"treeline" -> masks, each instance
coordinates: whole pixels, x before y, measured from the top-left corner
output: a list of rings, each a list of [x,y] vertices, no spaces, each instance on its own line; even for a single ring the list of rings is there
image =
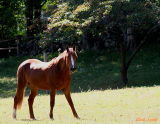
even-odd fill
[[[50,41],[59,42],[73,42],[73,43],[77,42],[81,44],[81,49],[113,49],[118,51],[121,57],[121,79],[125,86],[128,82],[128,77],[127,75],[128,69],[132,61],[136,54],[147,41],[152,44],[159,41],[160,39],[160,1],[156,0],[90,0],[80,1],[73,0],[71,1],[63,0],[63,2],[58,1],[58,3],[52,7],[55,9],[50,9],[51,15],[50,24],[48,24],[48,28],[47,33]]]
[[[117,50],[121,57],[121,78],[124,84],[127,84],[128,80],[127,77],[127,73],[129,66],[136,54],[146,42],[152,44],[160,41],[160,0],[37,0],[13,0],[1,0],[0,5],[0,40],[10,39],[19,37],[18,41],[21,41],[21,53],[30,54],[38,54],[44,50],[50,52],[59,47],[62,47],[67,44],[77,44],[80,48],[84,50],[89,49],[101,50],[102,49],[108,49]],[[5,42],[1,43],[0,41],[0,46],[4,46]]]
[[[126,44],[129,49],[134,49],[140,42],[146,34],[151,28],[159,23],[160,17],[160,12],[159,1],[139,0],[129,0],[131,1],[125,0],[92,0],[77,2],[73,0],[69,2],[64,0],[65,1],[59,3],[55,5],[54,10],[52,10],[51,18],[51,22],[48,26],[49,34],[52,40],[56,42],[81,42],[84,49],[89,49],[91,48],[100,49],[108,47],[115,47],[117,44],[118,39],[119,41],[119,36],[123,35],[123,39],[125,40]],[[158,29],[154,33],[154,42],[158,35]]]
[[[39,1],[33,0],[1,0],[0,5],[0,39],[3,40],[14,38],[17,36],[40,37],[39,39],[42,39],[39,44],[41,46],[48,43],[53,42],[58,42],[79,43],[83,49],[90,49],[117,48],[117,42],[120,38],[119,35],[123,35],[127,48],[133,50],[140,42],[144,37],[149,30],[154,26],[159,24],[160,16],[160,0],[77,0],[37,0]],[[159,33],[158,28],[154,32],[151,37],[152,41],[156,41],[158,37]]]

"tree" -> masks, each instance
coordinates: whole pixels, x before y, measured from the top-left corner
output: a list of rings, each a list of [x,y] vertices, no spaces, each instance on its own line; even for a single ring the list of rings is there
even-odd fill
[[[18,23],[22,23],[23,25],[23,21],[21,20],[20,20],[22,16],[21,16],[23,13],[23,5],[22,7],[23,2],[20,0],[1,0],[0,5],[0,33],[1,31],[0,35],[0,39],[5,39],[12,38],[20,32],[17,31],[21,30],[22,27],[18,25],[20,24]]]
[[[43,29],[42,23],[41,20],[41,12],[43,5],[48,1],[46,0],[26,0],[25,4],[26,6],[26,15],[27,25],[26,23],[27,27],[27,36],[30,37],[34,37],[32,36],[37,35],[41,33],[42,33]]]
[[[26,20],[27,32],[27,36],[29,36],[33,37],[34,36],[33,31],[33,0],[26,0],[25,4],[26,6]]]
[[[112,5],[112,10],[109,16],[110,18],[108,27],[109,27],[110,34],[112,35],[117,42],[120,51],[121,61],[121,79],[123,83],[123,84],[127,85],[128,81],[128,77],[127,75],[128,69],[133,59],[138,52],[142,47],[147,40],[148,36],[150,36],[152,32],[159,28],[159,24],[160,16],[159,12],[160,8],[150,1],[144,1],[146,0],[138,1],[123,1],[117,0],[119,1],[115,1]],[[133,49],[129,49],[131,44],[129,40],[128,39],[128,28],[132,28],[136,33],[134,33],[134,36],[137,37],[137,42],[136,40],[132,43],[136,44],[134,48]]]

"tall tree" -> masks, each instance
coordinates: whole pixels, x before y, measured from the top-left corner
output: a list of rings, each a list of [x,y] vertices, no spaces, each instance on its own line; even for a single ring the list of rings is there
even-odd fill
[[[120,49],[121,63],[121,79],[123,83],[123,84],[127,85],[128,81],[128,75],[127,77],[128,71],[128,69],[131,63],[135,56],[142,47],[147,40],[148,36],[150,36],[152,32],[160,28],[159,27],[160,14],[159,12],[160,8],[150,1],[140,0],[142,1],[136,1],[134,0],[130,2],[128,1],[120,1],[118,0],[112,4],[112,9],[110,17],[111,21],[109,24],[110,30],[110,32],[117,42],[118,45]],[[134,33],[136,30],[137,32],[133,34],[138,35],[138,33],[142,35],[140,39],[139,37],[136,42],[136,40],[133,42],[136,43],[136,47],[135,45],[134,49],[129,49],[131,44],[129,43],[128,42],[128,37],[129,37],[127,32],[129,27],[131,27],[134,29]]]
[[[14,37],[18,32],[18,28],[19,18],[20,16],[23,12],[23,10],[21,11],[23,2],[20,0],[1,0],[0,3],[0,33],[1,31],[0,35],[0,39],[6,39]]]
[[[33,2],[35,1],[31,0],[26,0],[25,4],[26,6],[26,19],[27,33],[28,38],[29,37],[33,37],[34,36],[33,29]]]
[[[48,1],[46,0],[26,0],[25,4],[26,6],[26,12],[27,28],[27,36],[32,37],[35,35],[37,35],[43,31],[43,26],[41,20],[41,12],[43,5]]]

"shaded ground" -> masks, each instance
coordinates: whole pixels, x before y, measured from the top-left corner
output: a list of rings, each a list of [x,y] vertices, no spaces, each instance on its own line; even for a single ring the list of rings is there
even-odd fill
[[[119,72],[120,72],[119,61],[119,55],[115,52],[109,52],[105,50],[101,51],[88,51],[79,53],[78,66],[78,70],[73,75],[72,84],[71,86],[72,92],[78,92],[94,90],[94,89],[98,90],[111,89],[122,88],[123,86],[120,81],[120,77]],[[159,85],[160,83],[160,51],[159,53],[160,46],[156,45],[158,46],[152,46],[149,48],[145,48],[138,53],[138,54],[131,65],[129,69],[128,78],[129,76],[129,82],[128,87],[150,86]],[[37,58],[42,59],[42,56],[27,56],[25,57],[11,57],[7,59],[0,59],[0,97],[7,97],[14,96],[16,89],[16,72],[18,65],[26,59],[31,58]],[[45,94],[49,92],[44,91],[40,91],[40,94]],[[57,55],[50,55],[49,57],[50,59]],[[28,88],[26,94],[30,92],[29,91]]]

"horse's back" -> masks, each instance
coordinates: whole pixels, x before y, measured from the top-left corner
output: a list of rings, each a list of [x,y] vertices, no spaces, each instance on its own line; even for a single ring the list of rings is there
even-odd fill
[[[40,89],[47,89],[49,84],[48,85],[47,69],[48,63],[44,62],[39,61],[41,60],[33,59],[29,59],[21,63],[18,69],[17,73],[23,73],[26,81],[27,81],[28,84],[32,85],[32,87],[35,86]],[[47,85],[46,87],[44,84],[44,83]]]
[[[32,62],[37,62],[40,60],[33,59],[30,59],[26,60],[20,64],[17,70],[17,80],[19,83],[26,82],[27,82],[26,77],[26,76],[28,73],[28,71]]]
[[[24,61],[19,65],[18,69],[19,69],[28,65],[31,65],[33,63],[40,63],[41,61],[37,59],[29,59]]]
[[[26,60],[20,64],[17,70],[17,76],[21,76],[23,73],[23,75],[27,75],[29,73],[31,65],[35,63],[39,63],[42,61],[35,59],[29,59],[27,60]]]

